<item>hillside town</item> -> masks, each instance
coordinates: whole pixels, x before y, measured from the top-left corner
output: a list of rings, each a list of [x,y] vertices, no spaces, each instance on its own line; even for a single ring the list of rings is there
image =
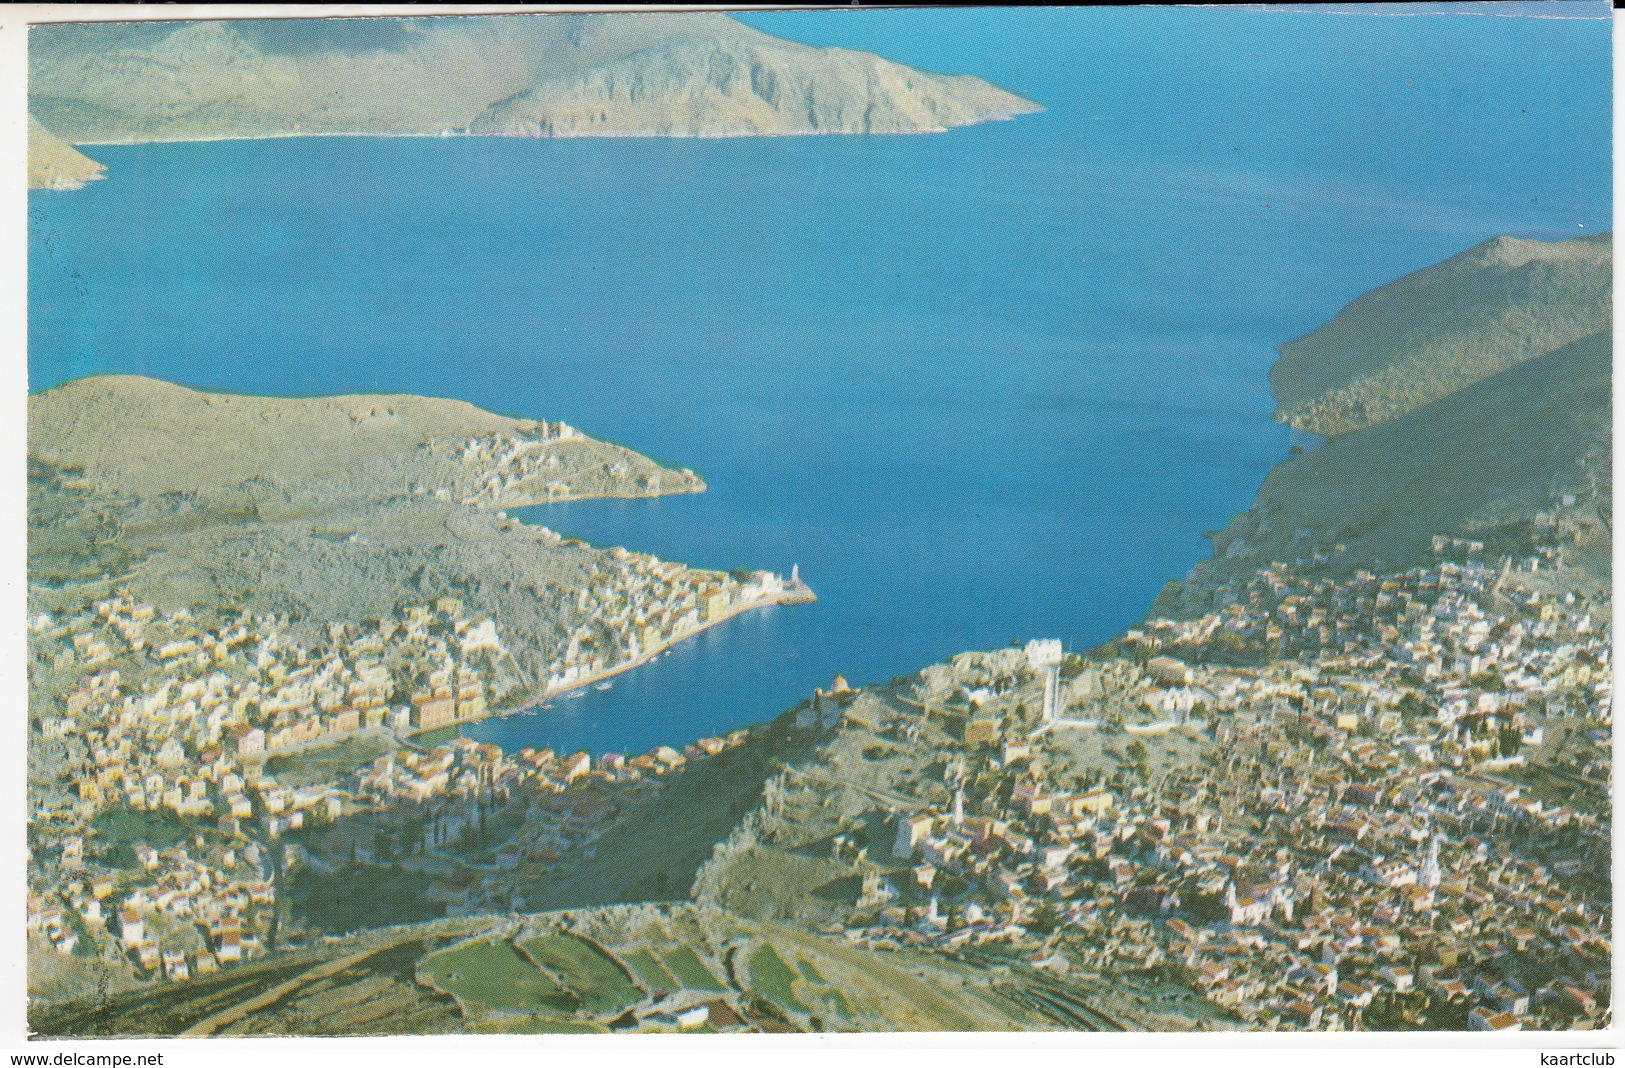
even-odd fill
[[[826,863],[853,873],[854,898],[822,927],[831,939],[872,950],[913,949],[1087,989],[1125,1025],[1354,1029],[1448,1028],[1493,1031],[1604,1026],[1610,1017],[1611,611],[1562,580],[1563,554],[1549,547],[1487,565],[1480,541],[1437,538],[1433,564],[1396,573],[1329,570],[1330,554],[1185,592],[1181,618],[1154,618],[1085,656],[1049,639],[932,666],[911,682],[854,690],[839,679],[782,718],[820,753],[768,782],[756,820],[769,842],[804,851],[793,810],[812,835],[832,794],[845,797]],[[551,873],[592,862],[598,838],[638,813],[667,777],[745,743],[747,730],[635,755],[501,748],[456,736],[460,725],[494,715],[534,715],[704,628],[760,605],[811,599],[797,572],[717,574],[614,549],[572,602],[544,678],[527,677],[493,621],[449,595],[356,625],[197,607],[166,612],[122,588],[69,612],[31,614],[30,932],[48,953],[97,959],[143,977],[182,981],[339,931],[401,920],[520,912]],[[312,918],[310,885],[342,885],[358,865],[388,868],[392,890]],[[1197,1009],[1134,1009],[1121,992],[1148,977],[1196,999]],[[695,888],[727,884],[727,842]],[[853,803],[884,819],[883,841],[850,816]]]
[[[1479,545],[1442,538],[1437,565],[1384,576],[1312,577],[1280,564],[1212,592],[1213,609],[1188,620],[1152,619],[1094,657],[1063,656],[1053,641],[931,668],[911,689],[832,695],[849,708],[839,736],[825,747],[827,778],[787,777],[763,823],[791,843],[796,789],[828,797],[883,749],[926,746],[942,776],[933,804],[888,806],[892,841],[845,847],[862,879],[853,913],[828,929],[831,937],[867,946],[926,949],[1080,979],[1154,974],[1195,992],[1241,1026],[1307,1030],[1436,1028],[1493,1031],[1607,1026],[1611,976],[1611,653],[1606,608],[1540,585],[1541,558],[1491,568],[1476,560]],[[867,785],[871,799],[903,791],[909,776]],[[809,704],[800,723],[820,730]]]
[[[392,841],[406,863],[441,880],[438,904],[446,912],[512,905],[513,885],[593,836],[626,807],[611,796],[741,743],[745,732],[632,756],[525,750],[513,755],[448,734],[488,715],[540,715],[587,684],[642,662],[701,629],[759,605],[812,599],[798,575],[706,573],[618,549],[601,581],[580,593],[575,608],[588,622],[570,631],[540,688],[526,685],[491,619],[471,617],[456,597],[405,607],[392,618],[325,626],[326,643],[309,640],[310,628],[284,616],[181,609],[167,614],[123,589],[60,619],[40,610],[31,615],[30,878],[29,930],[62,955],[99,956],[177,981],[265,953],[277,939],[283,871],[298,866],[331,874],[347,863],[375,861],[378,841]],[[481,851],[498,877],[477,878],[477,865],[448,851],[466,826],[480,825],[484,843],[493,813],[510,834]],[[588,784],[600,791],[591,798],[550,799]]]

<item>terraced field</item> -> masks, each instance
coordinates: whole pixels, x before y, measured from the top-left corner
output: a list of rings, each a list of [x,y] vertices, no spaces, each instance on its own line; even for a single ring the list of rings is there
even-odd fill
[[[683,945],[664,953],[664,965],[685,989],[721,992],[724,988],[689,946]]]
[[[482,938],[430,956],[419,964],[419,972],[437,988],[455,997],[466,1009],[484,1009],[540,1016],[570,1015],[581,1005],[580,999],[519,953],[510,943],[492,938]]]
[[[623,954],[621,959],[639,983],[651,992],[664,991],[671,992],[680,988],[679,982],[660,962],[647,947],[642,947],[629,953]]]
[[[721,1030],[957,1030],[1019,1028],[1113,1029],[1084,1003],[1095,996],[1019,967],[992,987],[979,979],[978,970],[940,955],[908,951],[880,952],[790,927],[676,903],[541,914],[521,918],[467,917],[337,939],[189,982],[147,985],[103,999],[37,1008],[30,1022],[41,1035],[336,1035],[490,1033],[505,1034],[588,1033],[662,1026],[644,1018],[662,1008],[649,996],[660,991],[676,996],[671,1004],[710,1003]]]
[[[813,1011],[796,996],[794,989],[796,973],[789,968],[770,944],[761,944],[750,954],[747,967],[750,987],[753,992],[787,1010],[795,1013],[809,1014]]]
[[[572,934],[551,934],[525,940],[516,947],[535,964],[553,975],[579,999],[580,1009],[595,1016],[621,1012],[643,1000],[646,995],[633,981],[621,963],[588,940]]]

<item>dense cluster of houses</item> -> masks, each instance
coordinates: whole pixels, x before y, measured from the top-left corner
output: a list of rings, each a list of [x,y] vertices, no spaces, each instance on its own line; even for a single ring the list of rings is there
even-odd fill
[[[1189,621],[1155,620],[1124,638],[1117,661],[1073,664],[1070,690],[1083,712],[1037,730],[1009,716],[947,763],[952,804],[898,815],[890,876],[871,869],[861,892],[859,921],[840,934],[860,942],[953,950],[1007,942],[1048,968],[1162,969],[1252,1024],[1288,1028],[1443,1026],[1490,1030],[1601,1025],[1610,980],[1611,680],[1609,636],[1573,596],[1542,594],[1478,563],[1446,563],[1399,575],[1306,579],[1277,566],[1215,594],[1216,609]],[[1137,703],[1139,720],[1204,741],[1206,755],[1152,775],[1124,764],[1084,789],[1050,780],[1048,756],[1074,732],[1110,729],[1098,712],[1108,694]],[[970,725],[988,722],[970,691],[963,702]]]
[[[411,735],[489,715],[489,680],[507,653],[491,620],[470,618],[459,600],[447,597],[362,625],[330,624],[325,647],[301,641],[286,616],[242,614],[217,618],[182,610],[167,614],[121,590],[63,621],[39,612],[28,621],[37,673],[32,720],[40,739],[60,753],[57,787],[30,792],[30,827],[36,844],[30,882],[43,905],[38,932],[65,954],[116,944],[145,967],[159,946],[156,938],[127,939],[117,922],[105,930],[95,925],[110,914],[100,897],[73,889],[83,869],[111,879],[117,893],[137,893],[133,907],[142,918],[168,908],[161,884],[176,874],[138,859],[114,872],[100,822],[123,811],[210,831],[210,841],[235,841],[200,879],[210,888],[248,885],[246,905],[271,891],[270,861],[260,855],[288,833],[337,820],[361,805],[422,805],[522,783],[553,792],[585,779],[628,783],[664,774],[691,759],[738,744],[744,734],[698,742],[686,754],[667,747],[633,757],[524,751],[511,757],[462,738],[425,752],[403,741]],[[351,778],[288,787],[266,769],[268,760],[319,750],[359,735],[392,750]],[[204,939],[214,966],[255,953],[256,933],[224,931],[224,957],[212,933]],[[171,976],[197,973],[199,958],[189,950],[185,965],[159,958],[156,968]],[[658,565],[671,587],[698,596],[679,565]],[[560,661],[568,671],[583,663],[566,650]],[[181,895],[179,916],[196,906],[196,898]],[[645,565],[645,558],[627,556],[631,571]],[[206,861],[177,861],[188,871]]]
[[[121,955],[148,973],[176,980],[206,973],[262,955],[274,917],[272,858],[254,841],[206,845],[198,838],[191,851],[184,842],[161,850],[140,842],[133,844],[133,866],[122,871],[87,863],[79,857],[82,840],[76,836],[65,841],[58,877],[50,886],[35,886],[28,896],[27,930],[45,937],[57,951],[68,955],[98,944],[104,953]]]
[[[703,571],[618,548],[610,551],[614,564],[599,574],[598,580],[578,592],[575,608],[593,623],[572,630],[565,647],[547,669],[546,688],[549,693],[570,689],[617,667],[643,660],[698,630],[756,606],[808,598],[806,587],[795,573],[787,580],[772,572],[756,571],[743,581],[724,573]]]

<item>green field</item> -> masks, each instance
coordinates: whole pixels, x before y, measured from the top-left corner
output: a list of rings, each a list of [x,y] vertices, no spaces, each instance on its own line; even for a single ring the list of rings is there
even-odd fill
[[[664,953],[664,964],[674,977],[687,989],[720,992],[724,989],[691,948],[687,944]]]
[[[145,842],[155,849],[166,849],[183,841],[194,832],[193,826],[169,811],[141,811],[134,808],[115,808],[99,813],[91,822],[91,826],[101,838],[101,846],[110,849],[118,849],[136,842]],[[136,853],[130,853],[131,864]]]
[[[420,963],[419,969],[435,986],[469,1004],[493,1009],[544,1014],[567,1013],[577,1009],[578,1000],[522,956],[509,943],[483,939],[435,953]]]
[[[593,944],[573,935],[541,935],[520,943],[520,948],[537,964],[553,973],[578,996],[584,1009],[595,1015],[620,1012],[644,999],[644,993],[629,978],[617,962]]]
[[[622,953],[622,959],[639,983],[651,991],[663,990],[669,992],[678,990],[680,985],[676,978],[661,964],[647,948],[641,948],[631,953]]]
[[[294,787],[331,782],[341,779],[362,765],[370,762],[390,750],[392,746],[379,735],[367,735],[360,737],[350,737],[330,744],[289,755],[271,757],[266,764],[266,770],[284,784]]]
[[[792,987],[798,976],[783,961],[771,945],[763,943],[750,957],[748,967],[749,979],[753,992],[791,1011],[806,1014],[812,1011],[796,997]]]

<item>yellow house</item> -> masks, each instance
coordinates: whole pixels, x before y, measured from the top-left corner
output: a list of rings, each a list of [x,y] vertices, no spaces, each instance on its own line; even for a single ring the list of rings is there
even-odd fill
[[[1071,799],[1070,806],[1075,817],[1086,813],[1097,816],[1113,807],[1115,799],[1111,791],[1103,789],[1096,789]]]

